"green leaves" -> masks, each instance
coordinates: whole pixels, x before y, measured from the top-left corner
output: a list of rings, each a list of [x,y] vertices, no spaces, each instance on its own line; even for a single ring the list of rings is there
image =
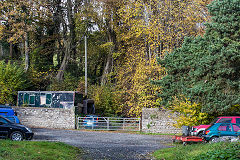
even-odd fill
[[[17,94],[17,91],[22,90],[23,90],[30,85],[29,84],[27,81],[27,80],[26,76],[22,67],[14,63],[12,65],[10,62],[6,64],[4,61],[0,61],[0,100],[0,104],[4,104],[6,103],[13,104],[15,103],[14,98]]]
[[[239,68],[240,64],[240,39],[239,30],[240,14],[239,10],[240,5],[239,1],[233,1],[224,0],[213,2],[210,6],[210,14],[213,15],[212,22],[207,25],[206,32],[203,37],[190,38],[186,38],[181,48],[177,49],[165,57],[166,58],[159,63],[164,64],[167,71],[167,76],[157,83],[163,87],[160,96],[163,100],[161,105],[171,105],[172,97],[182,95],[188,98],[193,102],[201,103],[203,106],[202,111],[213,114],[220,114],[229,113],[232,107],[240,103],[240,92],[239,94],[240,86],[240,72]],[[225,14],[225,16],[221,15]]]

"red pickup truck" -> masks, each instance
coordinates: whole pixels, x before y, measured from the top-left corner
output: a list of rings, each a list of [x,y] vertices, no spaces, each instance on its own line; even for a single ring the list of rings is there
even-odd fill
[[[235,123],[240,124],[240,116],[220,116],[222,117],[218,117],[212,122],[211,123],[211,124],[207,125],[205,125],[193,126],[191,131],[191,135],[196,136],[197,136],[201,137],[203,134],[205,130],[206,129],[211,126],[211,125],[215,123]]]

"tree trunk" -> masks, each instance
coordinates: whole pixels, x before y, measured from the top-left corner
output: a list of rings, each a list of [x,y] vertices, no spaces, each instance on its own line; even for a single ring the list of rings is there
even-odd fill
[[[28,41],[27,32],[25,35],[24,50],[25,48],[25,69],[24,67],[25,72],[27,72],[29,68],[29,52],[28,54],[29,50],[28,45]]]
[[[61,64],[60,68],[57,74],[56,78],[58,81],[62,81],[64,78],[64,73],[66,69],[69,62],[70,57],[75,54],[76,54],[76,38],[74,20],[73,5],[72,0],[67,0],[66,7],[66,16],[67,20],[64,19],[66,18],[62,16],[61,18],[61,22],[63,27],[63,31],[64,51],[64,57]],[[64,15],[63,13],[62,15]]]
[[[65,40],[64,47],[65,45],[65,54],[62,62],[58,72],[56,78],[58,81],[62,81],[64,78],[64,72],[66,69],[70,56],[70,44],[68,40]]]
[[[108,80],[107,81],[107,76],[112,70],[113,64],[113,60],[112,55],[113,51],[117,49],[116,46],[117,46],[116,43],[117,43],[116,40],[116,35],[110,22],[109,21],[108,23],[106,19],[106,26],[108,27],[108,36],[109,42],[113,42],[114,48],[110,47],[109,52],[107,57],[107,61],[106,61],[103,73],[101,79],[101,85],[105,85],[106,84]],[[113,21],[113,19],[109,20],[112,21]]]
[[[9,56],[11,60],[13,56],[13,45],[11,41],[10,43],[9,46],[10,44],[9,51]]]
[[[103,73],[101,79],[101,84],[102,86],[106,84],[107,82],[107,75],[111,72],[112,60],[112,53],[109,53],[107,59],[107,61],[105,65]]]
[[[3,51],[3,47],[1,42],[0,45],[0,60],[2,56],[3,58],[3,53],[4,55]]]
[[[73,54],[75,57],[76,53],[76,37],[75,28],[74,17],[74,13],[72,13],[76,11],[73,7],[72,0],[67,0],[67,14],[69,25],[69,30],[70,34],[69,38],[71,39],[69,39],[72,56]]]

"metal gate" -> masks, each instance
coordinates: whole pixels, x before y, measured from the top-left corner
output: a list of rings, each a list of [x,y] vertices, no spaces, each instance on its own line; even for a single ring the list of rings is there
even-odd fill
[[[125,118],[107,117],[88,116],[86,117],[76,117],[76,123],[77,129],[83,129],[102,130],[116,130],[133,131],[140,131],[141,129],[141,124],[140,118]]]

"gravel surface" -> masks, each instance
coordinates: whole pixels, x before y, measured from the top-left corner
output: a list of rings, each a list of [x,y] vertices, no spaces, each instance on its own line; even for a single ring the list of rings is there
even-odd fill
[[[54,141],[58,141],[81,148],[85,153],[82,158],[88,160],[144,160],[151,159],[149,155],[155,150],[170,147],[167,144],[171,143],[171,136],[151,135],[145,135],[125,133],[109,132],[94,131],[92,132],[88,131],[70,130],[44,129],[33,129],[35,134],[33,140],[41,140]]]

